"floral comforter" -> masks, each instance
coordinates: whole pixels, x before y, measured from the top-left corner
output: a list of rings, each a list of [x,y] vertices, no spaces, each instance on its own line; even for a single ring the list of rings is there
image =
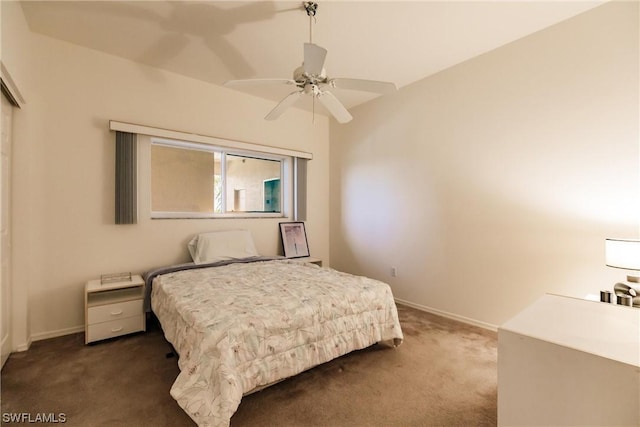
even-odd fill
[[[158,276],[153,281],[151,297],[152,309],[160,321],[166,337],[180,354],[179,367],[181,371],[171,389],[171,395],[199,426],[228,426],[244,394],[293,375],[357,349],[365,348],[377,342],[390,340],[397,346],[403,339],[396,308],[390,287],[383,282],[339,272],[335,270],[291,261],[263,261],[175,272]]]

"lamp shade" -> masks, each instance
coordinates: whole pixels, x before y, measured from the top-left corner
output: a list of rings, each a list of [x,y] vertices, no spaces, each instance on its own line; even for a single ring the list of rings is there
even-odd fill
[[[628,240],[606,239],[605,249],[606,255],[606,265],[612,267],[630,270],[640,270],[640,240]]]

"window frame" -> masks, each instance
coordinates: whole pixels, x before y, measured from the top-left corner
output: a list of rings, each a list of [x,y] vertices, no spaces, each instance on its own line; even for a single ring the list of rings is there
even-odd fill
[[[295,157],[289,155],[270,153],[239,148],[229,147],[221,145],[150,136],[149,175],[149,214],[151,219],[204,219],[227,218],[287,218],[291,209],[291,201],[293,197],[293,175],[292,170]],[[280,178],[281,182],[280,207],[280,212],[186,212],[164,211],[154,211],[152,205],[151,174],[153,166],[151,153],[153,145],[182,149],[190,149],[221,154],[221,172],[223,209],[224,211],[227,198],[226,179],[226,155],[233,155],[280,162]]]

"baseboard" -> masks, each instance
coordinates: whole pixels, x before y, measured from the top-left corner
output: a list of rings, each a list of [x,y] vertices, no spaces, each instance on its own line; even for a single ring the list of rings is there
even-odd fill
[[[36,341],[53,338],[76,333],[83,332],[85,331],[84,325],[68,328],[51,331],[43,332],[31,335],[31,341]]]
[[[31,335],[26,343],[17,344],[14,351],[19,352],[27,351],[31,347],[32,342],[52,338],[54,338],[66,335],[82,332],[85,330],[84,325],[74,327],[39,333]],[[2,341],[3,348],[5,344],[5,338]]]
[[[498,330],[498,326],[488,323],[469,318],[437,309],[397,298],[395,298],[395,301],[400,304],[404,305],[423,311],[427,312],[464,323],[479,327],[496,332]]]
[[[32,343],[32,339],[30,337],[25,343],[17,344],[15,350],[16,352],[20,352],[27,351],[30,347]]]

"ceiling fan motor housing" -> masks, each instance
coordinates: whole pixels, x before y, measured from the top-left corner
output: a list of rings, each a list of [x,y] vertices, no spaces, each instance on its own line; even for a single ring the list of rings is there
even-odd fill
[[[305,72],[304,66],[300,66],[294,70],[293,76],[293,80],[295,80],[298,84],[303,85],[306,83],[318,84],[322,83],[326,83],[327,77],[325,68],[322,68],[322,71],[317,75],[313,74],[311,75]]]

